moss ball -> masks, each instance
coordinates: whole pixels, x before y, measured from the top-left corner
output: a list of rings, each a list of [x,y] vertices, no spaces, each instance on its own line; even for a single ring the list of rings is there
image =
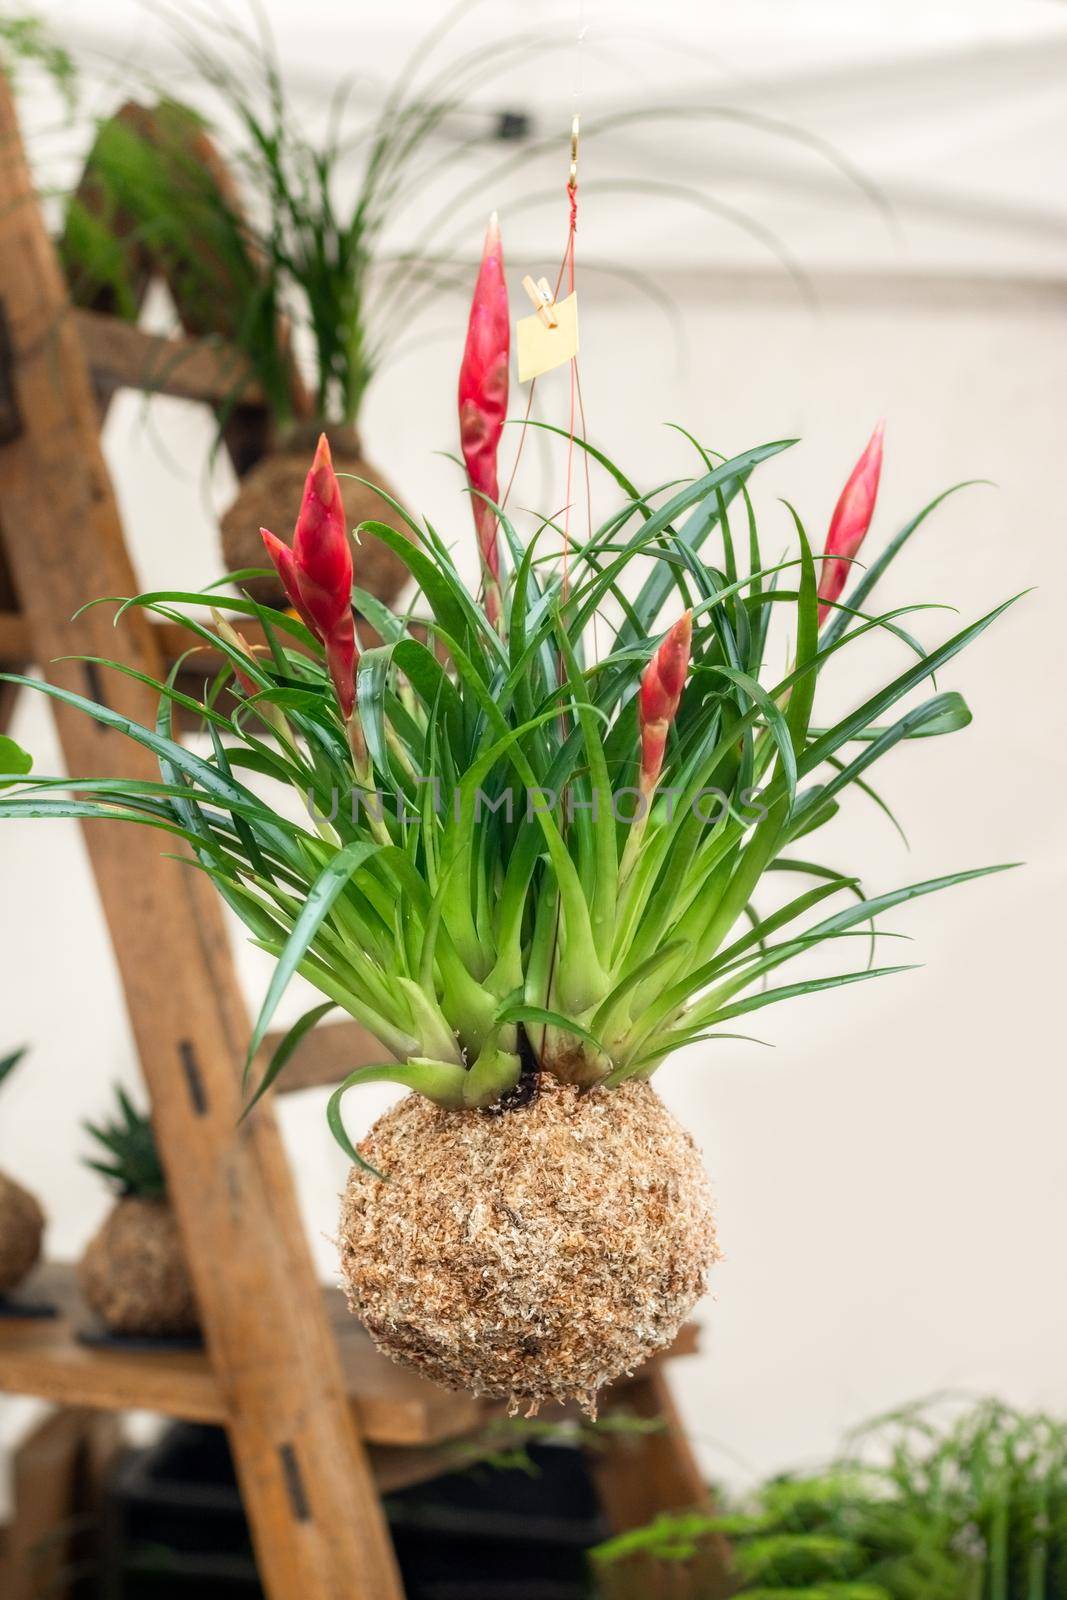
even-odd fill
[[[546,1076],[530,1102],[501,1112],[443,1110],[412,1094],[379,1119],[359,1150],[386,1178],[353,1167],[343,1199],[340,1229],[341,1267],[350,1304],[384,1353],[439,1382],[535,1409],[542,1401],[576,1399],[591,1411],[598,1391],[671,1342],[704,1290],[717,1252],[710,1187],[694,1143],[645,1081],[584,1093]]]
[[[139,1336],[176,1337],[194,1334],[198,1327],[197,1305],[173,1211],[166,1200],[128,1195],[117,1202],[87,1248],[79,1268],[79,1284],[85,1300],[111,1333]]]
[[[35,1197],[9,1177],[0,1173],[0,1294],[6,1293],[18,1286],[36,1264],[40,1256],[44,1225],[44,1215]]]

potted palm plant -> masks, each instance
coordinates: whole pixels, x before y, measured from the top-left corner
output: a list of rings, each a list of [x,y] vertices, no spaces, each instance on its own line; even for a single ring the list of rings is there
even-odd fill
[[[196,1301],[150,1120],[136,1109],[122,1088],[118,1088],[116,1113],[106,1122],[84,1125],[103,1153],[86,1159],[86,1164],[105,1178],[118,1191],[115,1203],[84,1253],[77,1272],[82,1296],[110,1334],[138,1338],[187,1338],[198,1333],[198,1315]]]
[[[618,491],[618,505],[560,561],[545,550],[551,519],[535,520],[524,539],[498,499],[495,458],[506,407],[509,326],[499,234],[491,227],[476,287],[460,388],[461,435],[485,580],[479,599],[461,581],[444,535],[406,515],[407,538],[382,522],[368,528],[404,563],[422,597],[411,622],[393,616],[363,589],[327,441],[319,440],[291,543],[263,534],[293,612],[272,614],[250,598],[220,599],[217,632],[195,618],[202,595],[187,594],[189,629],[220,647],[237,688],[234,711],[161,682],[158,722],[147,728],[58,686],[32,684],[156,753],[160,781],[81,784],[75,801],[59,793],[71,780],[22,779],[0,803],[0,816],[86,816],[136,822],[180,839],[276,966],[248,1048],[253,1061],[289,980],[300,973],[325,997],[286,1034],[251,1098],[264,1094],[305,1032],[335,1006],[357,1018],[382,1041],[383,1062],[354,1072],[331,1097],[328,1122],[353,1163],[341,1213],[341,1264],[352,1307],[384,1350],[443,1382],[529,1404],[575,1396],[591,1408],[598,1390],[671,1338],[703,1289],[717,1252],[710,1193],[694,1144],[656,1096],[653,1074],[687,1045],[735,1037],[738,1021],[778,1001],[903,970],[866,953],[879,918],[913,899],[998,869],[985,866],[866,895],[857,874],[824,864],[813,841],[847,795],[901,741],[953,733],[971,720],[960,692],[932,682],[1004,606],[926,647],[905,623],[920,607],[870,608],[878,580],[934,506],[921,510],[846,591],[847,578],[873,514],[883,445],[877,430],[844,489],[820,564],[795,513],[793,553],[768,562],[751,489],[755,470],[792,441],[767,442],[723,462],[696,444],[693,479],[643,490],[602,452],[587,448]],[[902,659],[891,675],[843,716],[819,715],[815,694],[875,635],[896,642]],[[371,1081],[411,1090],[356,1147],[343,1123],[346,1094]],[[211,741],[210,754],[193,753],[173,736],[174,707],[196,710]],[[780,968],[819,949],[840,956],[832,971],[776,982]],[[771,616],[789,624],[793,656],[784,674],[772,665]],[[184,604],[170,592],[125,602],[174,619]],[[269,648],[253,653],[239,631],[243,617],[260,622]],[[383,643],[361,650],[353,610],[367,616]],[[307,816],[292,822],[294,792]]]
[[[21,1284],[39,1260],[44,1229],[44,1215],[36,1198],[15,1180],[0,1171],[0,1298],[4,1297]],[[0,1060],[0,1087],[24,1054],[24,1050],[17,1050]],[[10,745],[10,741],[0,739],[0,745]]]

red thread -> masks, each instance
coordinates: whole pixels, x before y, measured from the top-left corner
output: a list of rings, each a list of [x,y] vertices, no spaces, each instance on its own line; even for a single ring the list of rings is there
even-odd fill
[[[570,517],[576,424],[577,416],[581,414],[583,434],[585,438],[585,417],[576,357],[570,361],[570,396],[565,500],[563,509],[562,598],[566,601],[569,591],[569,561]],[[569,292],[573,294],[575,287],[575,241],[578,208],[576,180],[570,179],[565,186],[569,207],[568,236],[553,292],[553,298],[557,300],[566,274]],[[516,455],[501,504],[503,508],[507,506],[526,439],[536,383],[535,378],[531,383]],[[588,456],[585,460],[586,489],[591,532],[591,497]]]
[[[570,361],[570,397],[567,459],[561,594],[565,603],[569,594],[569,565],[570,519],[575,438],[577,361],[576,357]],[[577,183],[572,177],[565,186],[569,202],[569,221],[567,242],[556,285],[557,298],[565,270],[568,275],[568,291],[573,294],[575,287],[575,238],[577,226]]]

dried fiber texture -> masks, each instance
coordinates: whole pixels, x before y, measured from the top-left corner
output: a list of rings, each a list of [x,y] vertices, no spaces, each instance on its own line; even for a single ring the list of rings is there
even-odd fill
[[[35,1197],[12,1179],[0,1173],[0,1294],[10,1291],[24,1279],[39,1259],[44,1226],[43,1212]]]
[[[288,540],[299,512],[308,469],[319,430],[317,425],[295,429],[277,448],[263,457],[241,481],[237,497],[221,519],[222,548],[228,571],[268,565],[258,528],[267,526]],[[373,535],[364,533],[353,547],[354,583],[389,604],[409,580],[408,570],[398,556]],[[378,520],[409,536],[401,518],[379,494],[348,477],[341,477],[341,488],[349,530],[365,520]],[[369,479],[395,498],[395,493],[375,467],[363,459],[358,436],[353,428],[327,428],[336,472]],[[284,607],[289,605],[280,582],[273,573],[269,578],[253,579],[241,585],[261,603]]]
[[[79,1268],[79,1285],[86,1301],[112,1333],[149,1336],[178,1336],[194,1333],[198,1326],[197,1306],[173,1212],[167,1200],[128,1196],[119,1199],[85,1252]]]
[[[575,1398],[592,1411],[598,1390],[671,1341],[706,1286],[707,1273],[717,1255],[710,1188],[694,1143],[644,1081],[583,1094],[544,1075],[536,1099],[500,1113],[443,1110],[413,1093],[378,1120],[360,1151],[388,1180],[353,1167],[341,1206],[341,1264],[350,1304],[383,1352],[447,1386],[532,1405]]]

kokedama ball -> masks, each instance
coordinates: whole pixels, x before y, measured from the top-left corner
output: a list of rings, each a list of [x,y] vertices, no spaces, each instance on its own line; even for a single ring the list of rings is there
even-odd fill
[[[129,1195],[119,1199],[84,1253],[79,1270],[79,1285],[87,1303],[112,1333],[161,1337],[190,1335],[198,1329],[197,1305],[173,1211],[165,1199]]]
[[[10,1291],[24,1279],[39,1259],[44,1226],[43,1212],[35,1197],[13,1180],[0,1173],[0,1294]]]
[[[384,1177],[353,1167],[343,1200],[340,1235],[342,1269],[350,1305],[384,1353],[445,1385],[530,1405],[576,1398],[591,1410],[598,1390],[671,1341],[704,1289],[717,1254],[710,1187],[695,1146],[646,1081],[583,1093],[546,1075],[534,1099],[504,1110],[447,1111],[412,1093],[377,1121],[359,1151]]]
[[[222,550],[228,570],[269,566],[258,529],[265,525],[288,542],[299,511],[310,459],[322,427],[317,423],[296,427],[276,448],[268,453],[242,478],[237,497],[221,519]],[[407,538],[411,536],[402,519],[382,496],[356,479],[367,479],[397,499],[394,491],[375,466],[365,460],[355,428],[327,426],[334,466],[341,475],[341,489],[349,528],[367,520],[381,521]],[[409,579],[408,568],[398,556],[371,533],[363,533],[353,552],[356,584],[387,603],[395,599]],[[246,580],[240,585],[262,604],[285,606],[289,603],[276,576]]]

